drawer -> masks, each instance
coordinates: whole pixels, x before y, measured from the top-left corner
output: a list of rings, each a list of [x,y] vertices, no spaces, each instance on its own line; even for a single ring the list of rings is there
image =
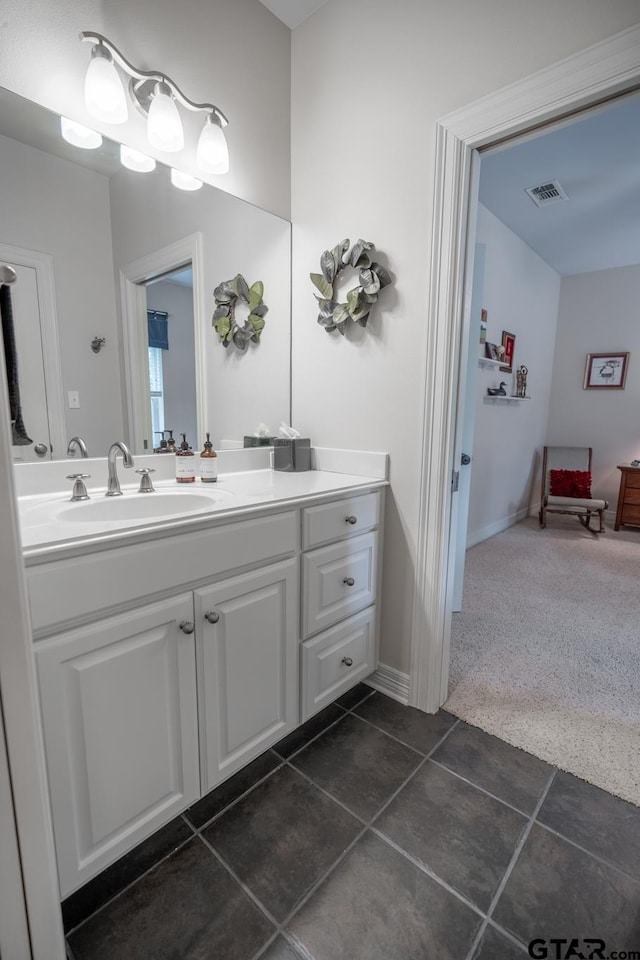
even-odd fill
[[[629,491],[629,488],[640,489],[640,468],[636,471],[626,471],[625,475],[626,477],[625,483],[627,491]]]
[[[375,599],[377,568],[377,532],[371,532],[303,555],[303,639],[311,636],[373,603]]]
[[[375,669],[375,606],[370,608],[325,631],[313,639],[304,641],[301,646],[302,711],[301,720],[304,721],[331,702]]]
[[[624,494],[624,504],[640,504],[640,487],[632,486],[627,481]]]
[[[374,492],[369,494],[346,498],[317,506],[306,508],[302,511],[303,531],[303,549],[308,549],[352,535],[360,534],[378,525],[380,517],[380,492]]]
[[[640,525],[640,505],[630,505],[626,500],[622,512],[621,523],[635,525]]]

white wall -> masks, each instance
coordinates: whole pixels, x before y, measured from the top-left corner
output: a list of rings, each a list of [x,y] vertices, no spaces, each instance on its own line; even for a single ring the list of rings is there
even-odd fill
[[[195,193],[186,193],[167,186],[166,171],[158,171],[152,176],[143,176],[123,170],[111,179],[111,209],[115,272],[125,265],[197,232],[203,236],[205,297],[202,314],[195,321],[204,331],[206,374],[206,403],[207,421],[204,428],[217,446],[222,439],[240,439],[264,420],[274,431],[282,419],[289,419],[290,389],[289,375],[290,353],[290,223],[229,195],[207,187]],[[269,308],[259,344],[250,343],[243,354],[233,346],[222,347],[211,322],[215,304],[212,292],[220,282],[231,279],[240,272],[250,285],[260,279],[264,284],[264,301]],[[237,307],[237,319],[241,319],[241,307]]]
[[[527,392],[532,401],[506,404],[487,400],[487,389],[505,381],[508,395],[515,393],[515,376],[492,369],[479,369],[476,384],[476,408],[467,542],[470,546],[506,528],[526,515],[530,503],[539,499],[540,463],[546,435],[561,277],[484,206],[478,206],[477,242],[486,245],[483,306],[488,311],[487,340],[500,345],[504,329],[516,335],[514,371],[521,363],[528,367]],[[475,335],[471,350],[472,358],[484,352],[479,343],[479,316],[475,322]]]
[[[106,177],[7,138],[0,136],[0,241],[53,256],[64,396],[69,389],[80,393],[80,409],[65,409],[67,436],[79,435],[84,438],[92,456],[105,455],[111,442],[122,435],[123,427],[119,385],[120,381],[115,295],[113,281],[109,203],[109,182]],[[106,344],[99,354],[92,353],[90,342],[95,335],[106,338]],[[66,451],[53,451],[58,459]]]
[[[592,490],[595,495],[608,499],[611,511],[616,509],[620,478],[616,465],[629,463],[640,456],[640,326],[638,308],[640,301],[640,265],[636,265],[562,278],[548,430],[548,444],[590,446],[593,450],[593,475]],[[625,390],[584,390],[583,385],[587,352],[630,352]]]
[[[167,429],[173,429],[175,440],[180,441],[180,432],[185,432],[188,440],[194,450],[201,449],[204,438],[196,435],[195,356],[193,302],[193,288],[165,281],[160,281],[146,286],[148,309],[169,312],[168,327],[169,350],[162,351],[165,422]],[[152,443],[157,444],[161,438],[155,436]]]
[[[147,143],[143,120],[132,106],[127,124],[119,126],[100,124],[87,115],[83,101],[83,87],[91,46],[78,40],[80,31],[97,31],[117,44],[126,58],[141,69],[166,71],[190,99],[215,103],[225,112],[230,122],[226,132],[230,152],[231,170],[226,176],[208,178],[221,188],[288,218],[290,211],[290,30],[256,0],[107,0],[2,0],[0,23],[0,85],[58,112],[95,127],[104,133],[195,175],[195,144],[202,121],[194,114],[182,113],[189,134],[187,147],[181,154],[162,155]]]
[[[387,450],[391,455],[391,492],[386,526],[381,660],[405,672],[409,669],[418,502],[427,281],[433,213],[432,198],[435,121],[443,115],[639,21],[638,0],[563,0],[481,0],[397,0],[331,0],[292,33],[292,211],[294,224],[293,363],[294,421],[317,444]],[[385,255],[395,276],[393,288],[385,291],[368,329],[344,339],[316,327],[316,308],[308,273],[317,270],[321,251],[347,237],[372,240]]]

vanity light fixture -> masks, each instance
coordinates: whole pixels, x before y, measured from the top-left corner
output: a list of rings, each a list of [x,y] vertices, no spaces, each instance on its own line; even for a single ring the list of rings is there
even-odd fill
[[[154,170],[156,166],[156,161],[146,155],[123,144],[120,144],[120,159],[123,166],[135,172],[150,172]]]
[[[63,116],[60,117],[62,137],[69,143],[82,149],[98,149],[102,144],[102,136],[97,132],[83,125],[69,119]]]
[[[187,191],[195,191],[200,189],[203,185],[204,182],[188,174],[171,167],[170,178],[171,176],[171,182],[176,188]]]
[[[80,39],[94,44],[85,84],[85,99],[88,112],[103,122],[122,123],[127,118],[126,99],[116,65],[129,77],[128,93],[135,106],[147,119],[147,136],[152,145],[165,152],[178,152],[184,148],[184,132],[178,104],[191,111],[206,114],[206,120],[199,139],[196,157],[198,164],[205,173],[224,174],[229,170],[228,150],[223,129],[229,122],[218,106],[208,103],[196,103],[185,96],[175,82],[162,72],[141,70],[132,65],[108,39],[96,32],[82,32]]]

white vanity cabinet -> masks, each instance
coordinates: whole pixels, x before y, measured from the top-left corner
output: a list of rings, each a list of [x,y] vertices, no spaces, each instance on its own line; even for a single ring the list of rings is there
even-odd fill
[[[61,892],[64,898],[376,668],[378,555],[382,513],[382,490],[308,500],[232,517],[207,518],[168,533],[160,530],[70,548],[54,561],[48,552],[27,561],[27,578]]]
[[[79,886],[199,797],[198,741],[192,595],[183,594],[80,629],[69,631],[37,645],[36,654],[45,744],[61,891],[64,895]]]
[[[377,491],[369,494],[342,499],[304,509],[302,513],[303,555],[301,674],[301,719],[306,720],[375,669],[377,645],[377,612],[375,603],[379,589],[379,528],[382,522],[382,494]]]
[[[202,793],[207,792],[293,729],[298,723],[297,657],[298,559],[290,560],[222,581],[195,591],[195,608],[197,625],[198,699],[200,716]]]

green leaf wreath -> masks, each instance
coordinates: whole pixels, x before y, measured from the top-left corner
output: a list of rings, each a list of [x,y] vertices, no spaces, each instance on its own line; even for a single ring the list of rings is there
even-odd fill
[[[350,249],[350,239],[345,239],[331,250],[326,250],[322,253],[320,261],[321,273],[310,273],[310,279],[321,295],[315,294],[320,307],[318,322],[328,333],[337,329],[344,336],[349,319],[365,328],[371,309],[376,303],[381,289],[391,283],[391,277],[388,271],[377,262],[372,261],[370,252],[374,250],[374,245],[361,239],[357,240]],[[341,271],[348,266],[359,270],[359,284],[348,292],[344,303],[337,302],[334,295],[337,279]]]
[[[228,347],[232,342],[240,351],[245,351],[249,342],[258,343],[265,324],[264,318],[269,309],[263,302],[264,287],[262,281],[256,281],[250,288],[242,274],[238,274],[232,280],[222,282],[215,288],[213,293],[216,305],[212,320],[213,325],[224,347]],[[242,327],[236,322],[235,312],[238,299],[246,302],[250,309],[245,323]]]

